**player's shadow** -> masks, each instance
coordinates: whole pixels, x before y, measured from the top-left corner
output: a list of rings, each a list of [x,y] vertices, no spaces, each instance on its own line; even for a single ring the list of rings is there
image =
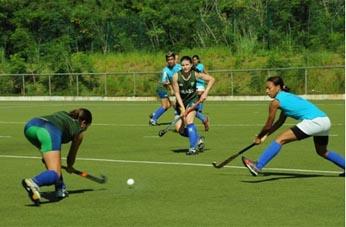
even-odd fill
[[[55,203],[60,201],[64,199],[63,198],[59,198],[55,196],[55,191],[52,191],[48,192],[42,192],[40,193],[41,197],[41,201],[40,204],[42,204]],[[78,189],[76,190],[68,190],[69,197],[70,196],[74,194],[77,194],[94,191],[94,189]],[[26,206],[32,206],[36,207],[36,205],[32,204]]]
[[[189,151],[189,149],[185,148],[182,148],[178,149],[172,149],[171,151],[175,153],[185,153]],[[208,148],[205,148],[203,152],[198,152],[201,153],[202,153],[209,150]]]
[[[260,178],[261,179],[255,180],[249,180],[243,181],[241,182],[248,183],[260,183],[273,181],[282,180],[287,180],[301,178],[306,178],[325,177],[334,177],[336,176],[327,175],[315,174],[297,173],[292,173],[268,172],[262,172],[261,175],[259,175]],[[260,176],[265,176],[264,177],[266,178],[264,178],[260,177]],[[267,178],[267,177],[271,177],[269,178]]]
[[[155,124],[158,126],[165,125],[170,125],[172,123],[170,122],[161,122],[163,123],[159,123]]]

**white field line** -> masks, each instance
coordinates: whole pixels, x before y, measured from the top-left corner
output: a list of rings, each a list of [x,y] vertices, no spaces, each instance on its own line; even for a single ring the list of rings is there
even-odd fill
[[[189,163],[171,162],[149,161],[124,160],[107,159],[91,158],[78,158],[78,160],[87,161],[105,162],[122,163],[146,164],[159,165],[167,165],[188,166],[209,167],[209,168],[213,166],[211,164],[199,163]],[[333,171],[317,170],[297,169],[275,168],[265,168],[265,170],[281,172],[298,172],[305,173],[334,174],[338,174],[342,171]],[[35,156],[27,156],[5,155],[0,155],[0,158],[26,159],[41,159],[41,157]],[[245,169],[247,169],[245,167],[237,166],[226,166],[223,168]]]
[[[104,123],[94,123],[91,125],[96,126],[107,126],[124,127],[149,127],[148,124],[122,124]],[[248,127],[259,126],[263,126],[263,124],[259,124],[253,123],[255,124],[212,124],[212,127]],[[0,124],[20,124],[24,125],[26,123],[24,122],[3,121],[0,121]],[[342,126],[345,124],[343,123],[335,123],[331,125],[334,126]],[[290,126],[296,125],[297,124],[288,123],[284,124]]]
[[[11,138],[13,136],[0,135],[0,138]]]

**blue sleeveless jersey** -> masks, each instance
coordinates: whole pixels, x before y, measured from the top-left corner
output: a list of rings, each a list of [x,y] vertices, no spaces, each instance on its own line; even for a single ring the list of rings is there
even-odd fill
[[[198,63],[195,68],[196,68],[197,73],[198,72],[202,72],[203,74],[205,69],[203,64],[199,63]],[[197,80],[197,86],[203,86],[204,88],[205,84],[205,81],[203,79],[199,78]]]
[[[298,96],[288,92],[281,91],[276,95],[275,99],[279,100],[280,105],[280,109],[284,112],[286,116],[291,117],[297,120],[312,119],[319,117],[323,117],[328,116],[316,106],[310,102]]]
[[[172,82],[173,75],[182,69],[180,64],[177,64],[175,65],[171,68],[170,68],[167,66],[163,69],[161,79],[161,83],[164,84],[168,84]]]

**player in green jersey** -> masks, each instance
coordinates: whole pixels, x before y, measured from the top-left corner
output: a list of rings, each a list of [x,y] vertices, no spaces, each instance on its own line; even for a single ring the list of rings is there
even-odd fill
[[[200,78],[207,82],[207,86],[204,91],[200,96],[199,100],[203,101],[206,99],[209,92],[215,81],[213,77],[203,72],[197,72],[192,69],[192,60],[189,56],[185,56],[181,58],[181,62],[182,70],[174,74],[173,79],[173,88],[175,93],[177,104],[178,110],[183,117],[184,121],[181,120],[177,122],[176,129],[180,134],[189,138],[190,146],[187,155],[192,155],[196,154],[203,149],[204,145],[199,147],[203,142],[198,134],[194,121],[196,115],[196,111],[192,111],[187,114],[187,116],[184,116],[186,109],[194,105],[198,100],[198,94],[196,85],[199,78]]]
[[[61,173],[61,145],[72,141],[67,158],[67,170],[70,174],[74,170],[73,165],[74,165],[78,149],[83,139],[83,135],[92,122],[92,115],[90,111],[84,108],[80,108],[68,112],[62,111],[54,113],[50,115],[34,118],[29,121],[25,126],[24,131],[25,137],[35,146],[41,151],[42,159],[45,165],[46,170],[34,177],[23,179],[22,184],[25,189],[28,193],[29,197],[36,205],[40,205],[40,198],[39,187],[44,186],[55,185],[56,195],[59,198],[65,198],[68,194]]]

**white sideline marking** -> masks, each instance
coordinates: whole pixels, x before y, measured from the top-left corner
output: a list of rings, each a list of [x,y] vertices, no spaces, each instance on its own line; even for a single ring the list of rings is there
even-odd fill
[[[149,127],[148,124],[129,124],[103,123],[94,123],[91,125],[96,126],[106,126],[125,127]],[[255,124],[257,123],[251,124],[240,124],[234,123],[236,124],[229,123],[231,124],[212,124],[212,127],[248,127],[259,126],[263,126],[263,124]],[[1,121],[0,120],[0,124],[25,124],[25,122]],[[345,124],[343,123],[335,123],[332,125],[337,126],[342,126]],[[293,126],[297,124],[288,123],[284,124],[288,126]]]
[[[11,138],[13,136],[4,136],[0,135],[0,138]]]
[[[150,161],[146,161],[124,160],[106,159],[90,158],[78,158],[78,160],[89,161],[106,162],[125,163],[146,164],[167,165],[191,166],[206,167],[212,167],[212,164],[196,163],[190,163],[170,162]],[[340,171],[332,171],[316,170],[296,169],[274,168],[265,168],[265,170],[276,171],[281,172],[279,171],[288,172],[293,172],[314,173],[319,173],[338,174],[342,172]],[[0,158],[5,158],[26,159],[41,159],[41,157],[33,156],[26,156],[6,155],[0,155]],[[246,169],[246,167],[234,166],[225,166],[224,168],[245,169]],[[67,158],[63,158],[61,159],[65,159]]]

